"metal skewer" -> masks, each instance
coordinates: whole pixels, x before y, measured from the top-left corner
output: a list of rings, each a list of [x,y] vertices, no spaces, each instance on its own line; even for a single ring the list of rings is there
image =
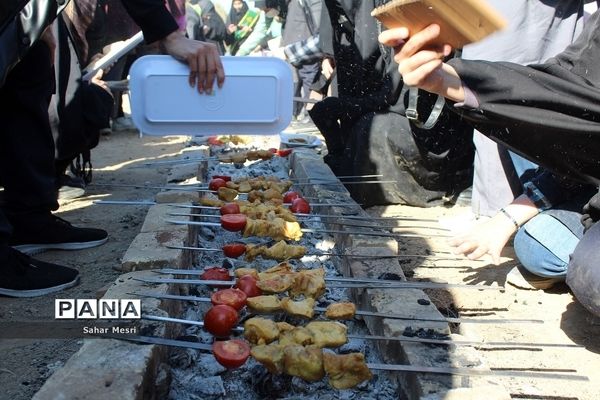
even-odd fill
[[[94,200],[92,204],[103,205],[158,205],[158,204],[184,208],[192,208],[203,207],[201,206],[185,205],[178,203],[160,203],[150,200]],[[336,203],[330,203],[316,204],[311,203],[310,206],[313,207],[338,206],[342,207],[351,206],[356,207],[356,206],[360,207],[360,204]],[[289,205],[289,203],[283,203],[283,205]]]
[[[444,231],[451,231],[448,229],[440,227],[424,226],[409,226],[387,225],[372,225],[356,223],[345,221],[337,221],[333,224],[338,225],[356,227],[369,228],[378,230],[382,230],[407,229],[428,229]],[[197,217],[216,218],[220,218],[220,215],[206,214],[182,213],[168,213],[169,216]],[[304,222],[307,220],[299,220],[299,222]],[[342,219],[344,218],[337,217],[338,220]]]
[[[509,323],[529,323],[542,324],[545,322],[540,320],[516,319],[480,319],[480,320],[469,318],[453,318],[449,321],[450,318],[427,318],[411,317],[394,314],[386,314],[380,313],[380,315],[360,314],[358,310],[355,314],[360,315],[373,316],[385,318],[412,321],[427,322],[460,323],[477,323],[481,324],[488,323],[500,324]],[[202,326],[204,325],[202,321],[196,321],[180,319],[176,319],[168,317],[158,316],[152,316],[142,315],[142,318],[147,317],[150,319],[161,321],[172,322],[187,323],[193,325]]]
[[[438,221],[435,219],[428,219],[408,217],[366,217],[354,215],[342,215],[320,214],[315,214],[293,213],[296,217],[314,217],[323,218],[342,219],[374,221],[404,221],[427,222],[437,223]],[[169,204],[175,207],[181,208],[202,209],[219,211],[220,207],[209,206],[205,206],[189,205],[177,203],[178,204]],[[336,206],[336,204],[332,202],[331,206]],[[314,204],[310,204],[311,206]]]
[[[376,279],[372,278],[358,278],[336,277],[324,277],[325,282],[344,282],[350,284],[363,284],[367,286],[372,284],[378,287],[381,286],[385,287],[392,286],[395,288],[408,288],[431,289],[444,289],[455,288],[466,289],[489,290],[504,290],[504,287],[496,286],[475,285],[463,284],[452,284],[443,282],[401,281]],[[202,271],[171,269],[166,268],[152,271],[161,274],[186,275],[200,275]],[[233,281],[215,281],[210,281],[215,285],[227,285],[231,286]],[[189,280],[190,284],[203,284],[204,280]],[[355,287],[353,286],[335,285],[328,285],[328,287]],[[186,283],[188,280],[182,280],[186,282],[178,282],[180,283]]]
[[[420,373],[431,373],[451,375],[472,376],[493,376],[498,375],[514,377],[533,378],[556,379],[580,381],[590,381],[586,376],[576,375],[577,371],[568,369],[559,370],[553,369],[530,371],[524,371],[522,369],[504,369],[500,370],[490,369],[489,370],[465,367],[432,367],[397,364],[390,364],[368,363],[367,368],[375,370],[402,371]],[[105,338],[123,340],[131,342],[162,345],[174,347],[187,348],[212,352],[212,346],[207,344],[158,337],[142,336],[120,335],[105,335],[100,336]]]
[[[300,228],[301,232],[307,233],[328,234],[352,234],[368,236],[385,237],[389,237],[398,239],[403,238],[412,238],[435,237],[441,237],[446,238],[451,237],[446,235],[430,234],[421,234],[399,233],[376,232],[341,230],[320,229]],[[221,227],[220,223],[207,222],[187,221],[166,219],[165,222],[180,225],[206,226],[213,227]]]
[[[434,254],[430,255],[420,254],[408,254],[384,255],[351,254],[351,253],[346,254],[331,252],[321,252],[317,253],[306,253],[302,256],[329,256],[353,258],[362,258],[385,259],[410,258],[423,258],[432,260],[455,261],[466,261],[465,258],[456,257],[438,256]],[[205,248],[186,246],[165,245],[165,247],[172,249],[198,251],[203,251],[216,252],[223,251],[222,249],[214,248]],[[470,262],[488,262],[485,260],[467,260]]]

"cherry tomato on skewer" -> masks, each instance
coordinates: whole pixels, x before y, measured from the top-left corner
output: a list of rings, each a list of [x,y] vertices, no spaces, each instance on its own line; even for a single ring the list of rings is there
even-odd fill
[[[290,208],[290,209],[293,213],[308,214],[309,214],[311,210],[309,204],[305,199],[301,198],[297,198],[292,201]]]
[[[292,201],[296,199],[301,197],[301,195],[297,192],[293,191],[289,191],[285,193],[284,192],[283,201],[285,203],[292,203]]]
[[[212,179],[221,179],[227,182],[231,181],[233,179],[229,176],[223,175],[214,175],[213,174]]]
[[[236,203],[226,203],[226,204],[220,207],[220,213],[221,215],[230,214],[240,214],[241,212],[239,205]]]
[[[227,305],[232,307],[239,311],[246,305],[247,296],[246,293],[239,289],[231,288],[215,291],[211,296],[211,301],[213,305]]]
[[[231,243],[223,246],[222,248],[225,256],[231,258],[237,258],[244,254],[246,250],[246,246],[244,244],[238,243]]]
[[[226,187],[226,181],[220,178],[214,178],[210,180],[208,187],[211,190],[216,191],[220,188],[222,187]]]
[[[281,150],[277,150],[276,154],[281,157],[286,157],[292,153],[293,151],[293,149],[279,149]]]
[[[246,293],[248,298],[262,295],[262,291],[257,285],[257,279],[251,275],[244,275],[237,280],[235,287]]]
[[[226,337],[230,335],[231,331],[238,321],[238,314],[236,309],[228,305],[217,305],[210,308],[204,315],[204,328],[210,333],[217,337]]]
[[[221,221],[221,225],[224,229],[232,232],[236,232],[241,231],[245,228],[247,219],[244,214],[227,214],[221,216],[220,221]]]
[[[246,341],[239,339],[231,339],[233,340],[221,341],[215,341],[212,347],[213,353],[218,363],[227,368],[237,368],[241,366],[246,362],[250,355],[250,346]]]
[[[218,267],[212,267],[206,269],[200,276],[202,280],[230,281],[234,280],[233,279],[228,270],[224,268]],[[222,286],[216,285],[209,285],[215,289]]]

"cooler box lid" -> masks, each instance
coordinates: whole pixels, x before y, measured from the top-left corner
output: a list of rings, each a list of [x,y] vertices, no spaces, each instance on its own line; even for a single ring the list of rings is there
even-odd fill
[[[271,57],[222,57],[226,78],[222,89],[214,87],[211,95],[199,94],[196,88],[191,88],[188,83],[189,69],[187,65],[169,56],[153,55],[142,57],[135,61],[130,70],[130,103],[133,122],[144,135],[193,135],[197,136],[223,134],[274,135],[287,128],[292,118],[293,92],[292,72],[290,66],[282,60]]]

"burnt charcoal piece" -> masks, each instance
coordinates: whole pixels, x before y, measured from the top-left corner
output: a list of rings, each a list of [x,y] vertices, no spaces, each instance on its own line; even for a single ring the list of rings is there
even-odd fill
[[[226,269],[235,269],[235,262],[232,260],[226,257],[222,263],[222,267]]]
[[[421,298],[417,300],[417,303],[420,305],[424,305],[426,306],[431,304],[431,301],[427,299]]]
[[[390,280],[401,281],[402,279],[400,276],[394,273],[387,273],[387,272],[382,274],[376,279],[385,280]]]
[[[292,377],[285,375],[276,375],[272,374],[265,368],[261,365],[257,365],[251,369],[251,384],[256,394],[260,396],[261,399],[278,399],[286,396],[290,390]]]

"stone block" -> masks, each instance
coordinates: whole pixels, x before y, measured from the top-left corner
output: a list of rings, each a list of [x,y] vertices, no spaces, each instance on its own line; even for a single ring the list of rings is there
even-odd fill
[[[169,205],[162,204],[158,204],[150,207],[147,214],[141,229],[140,232],[152,232],[181,230],[185,230],[189,227],[176,225],[166,222],[167,219],[172,219],[189,220],[189,217],[175,217],[167,215],[174,212],[189,213],[194,213],[193,209],[187,209],[183,208],[179,209],[175,209]]]
[[[199,201],[199,192],[187,191],[170,190],[160,192],[155,195],[155,201],[158,203],[191,203]]]
[[[186,268],[185,265],[189,265],[187,258],[190,255],[179,249],[168,249],[165,245],[180,246],[185,246],[188,240],[188,233],[187,229],[174,229],[170,231],[145,232],[138,234],[123,257],[121,267],[122,271],[133,271],[166,267],[179,268]]]

